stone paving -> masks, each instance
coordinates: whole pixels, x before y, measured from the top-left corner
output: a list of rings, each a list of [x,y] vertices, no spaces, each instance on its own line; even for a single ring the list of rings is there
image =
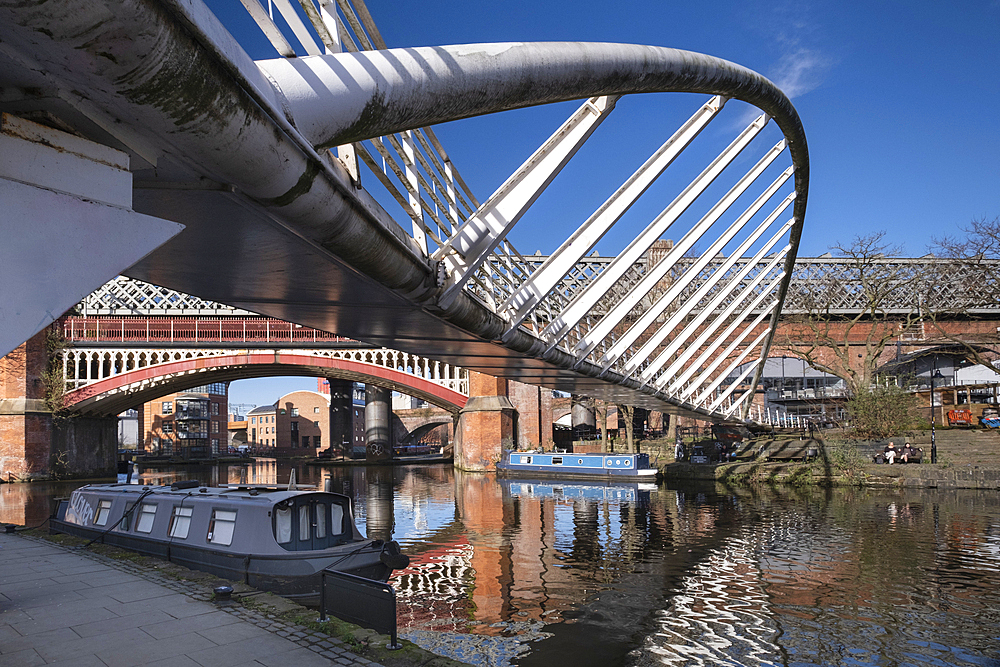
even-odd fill
[[[85,667],[129,667],[133,665],[168,665],[172,667],[227,667],[231,665],[318,667],[381,667],[347,650],[346,645],[338,639],[275,619],[241,605],[223,606],[212,602],[204,586],[159,575],[133,564],[15,534],[0,534],[0,667],[31,667],[38,665]]]

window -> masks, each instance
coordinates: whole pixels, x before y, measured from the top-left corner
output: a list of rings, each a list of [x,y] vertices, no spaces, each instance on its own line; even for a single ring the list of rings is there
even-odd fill
[[[212,421],[211,424],[212,428],[211,429],[212,433],[219,433],[219,422],[217,421]]]
[[[175,506],[172,511],[170,522],[168,528],[168,536],[183,539],[185,539],[188,535],[193,508],[180,506]]]
[[[318,428],[320,425],[319,421],[315,421],[313,422],[314,426]]]
[[[173,411],[173,401],[162,401],[161,414],[171,414]]]
[[[279,544],[287,543],[291,541],[291,509],[288,507],[276,507],[275,512],[275,533],[276,539]]]
[[[106,525],[110,514],[111,504],[111,500],[100,500],[98,506],[94,522],[95,525],[100,526]]]
[[[218,415],[220,414],[219,409],[219,404],[214,402],[212,403],[211,404],[211,414],[214,415]]]
[[[291,415],[289,415],[293,417],[297,417],[299,416],[299,412],[298,408],[291,408]]]
[[[230,510],[217,510],[213,510],[207,537],[207,541],[214,544],[218,544],[226,546],[231,545],[235,527],[236,511]]]
[[[309,540],[311,537],[310,525],[311,527],[310,516],[310,508],[308,504],[299,506],[299,540],[302,541]]]
[[[161,429],[163,433],[168,434],[173,432],[173,422],[169,421],[164,421],[161,425]]]
[[[142,533],[151,533],[157,505],[150,503],[143,503],[140,508],[135,530]]]
[[[315,435],[313,439],[315,448],[319,448],[321,445],[321,436],[319,435]]]
[[[316,407],[314,407],[313,410],[314,414],[318,414],[320,410],[318,406]]]
[[[135,509],[135,504],[133,503],[127,505],[123,516],[117,527],[117,530],[122,531],[126,531],[130,530],[131,519]]]
[[[327,533],[326,526],[326,505],[321,503],[320,503],[315,506],[316,515],[315,534],[315,538],[325,538]]]
[[[256,424],[256,417],[251,417],[251,424]]]
[[[563,463],[563,457],[553,457],[552,460],[552,464],[555,465],[562,465]]]
[[[309,447],[310,445],[310,436],[303,436],[302,441],[303,448],[304,447]]]

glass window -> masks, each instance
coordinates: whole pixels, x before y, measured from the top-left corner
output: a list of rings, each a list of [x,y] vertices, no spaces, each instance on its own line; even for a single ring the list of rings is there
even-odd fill
[[[291,417],[295,417],[299,416],[299,412],[298,408],[291,408]]]
[[[138,517],[136,523],[136,532],[147,533],[151,533],[156,510],[156,504],[150,503],[143,503],[140,508]]]
[[[325,538],[327,533],[326,526],[326,522],[327,506],[322,503],[318,503],[315,507],[316,514],[315,535],[316,538]]]
[[[275,531],[277,542],[281,544],[287,543],[291,541],[291,509],[288,507],[276,507],[275,512]]]
[[[299,508],[299,540],[308,540],[311,538],[309,505],[301,505]]]
[[[330,530],[331,534],[337,535],[343,532],[344,508],[338,504],[332,504],[330,507],[331,513]]]
[[[316,407],[314,407],[313,410],[314,414],[318,414],[320,410],[318,406]]]
[[[100,500],[98,506],[94,522],[95,525],[102,526],[106,525],[110,514],[111,504],[112,504],[110,500]]]
[[[209,526],[207,541],[211,543],[227,546],[231,545],[235,527],[236,515],[236,511],[230,510],[221,510],[215,509],[212,513],[212,517]]]
[[[189,507],[175,506],[173,509],[168,530],[168,536],[176,538],[185,539],[188,535],[193,508]]]
[[[133,503],[127,505],[121,521],[118,523],[117,530],[122,531],[128,531],[130,527],[132,515],[134,514],[135,504]]]
[[[164,421],[161,426],[162,426],[162,432],[166,434],[167,433],[173,433],[173,423],[170,421]]]
[[[256,417],[251,417],[251,424],[255,424],[256,422]]]
[[[173,401],[162,401],[161,414],[171,414],[173,411]]]
[[[212,403],[211,404],[211,414],[214,415],[218,415],[220,414],[219,409],[219,404],[214,402]]]

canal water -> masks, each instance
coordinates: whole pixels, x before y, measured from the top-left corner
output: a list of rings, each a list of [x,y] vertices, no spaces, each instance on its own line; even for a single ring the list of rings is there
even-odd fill
[[[476,665],[554,666],[753,665],[1000,665],[1000,496],[997,492],[851,489],[732,489],[719,486],[608,486],[505,479],[461,473],[442,465],[387,467],[295,468],[298,483],[322,484],[330,478],[334,490],[352,496],[359,528],[372,537],[398,539],[412,564],[390,580],[397,591],[400,635],[433,650]],[[142,483],[167,483],[180,479],[220,482],[287,483],[291,468],[271,459],[240,465],[173,467],[142,470]],[[79,483],[0,484],[0,520],[32,526],[45,520],[53,497],[66,494]]]

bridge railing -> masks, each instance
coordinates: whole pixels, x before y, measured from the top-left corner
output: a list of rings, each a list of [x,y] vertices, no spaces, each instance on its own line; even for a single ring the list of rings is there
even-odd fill
[[[320,342],[337,343],[358,343],[352,339],[272,318],[117,317],[67,317],[63,322],[63,334],[66,340],[74,343],[93,342],[128,343],[298,343],[304,344]]]

